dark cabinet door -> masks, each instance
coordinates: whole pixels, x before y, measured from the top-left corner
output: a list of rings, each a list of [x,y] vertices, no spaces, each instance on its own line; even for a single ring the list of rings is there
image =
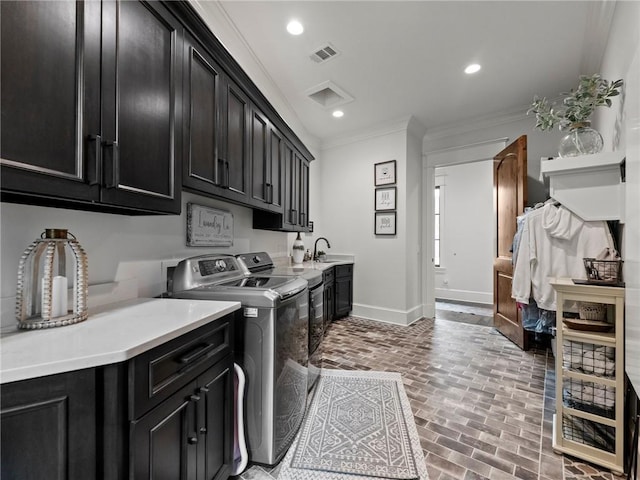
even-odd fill
[[[1,183],[3,192],[13,192],[54,197],[71,197],[86,201],[97,201],[99,193],[95,152],[100,150],[100,142],[88,139],[88,132],[99,132],[100,118],[100,44],[101,12],[99,2],[43,2],[1,1],[0,6],[0,92],[1,114],[0,145]]]
[[[329,324],[333,321],[335,308],[335,284],[333,275],[332,275],[324,280],[324,322],[325,332]]]
[[[300,182],[298,191],[299,199],[299,208],[300,212],[298,220],[298,226],[305,231],[308,227],[309,191],[309,162],[301,157],[299,157],[299,169],[300,167],[299,182]]]
[[[257,205],[270,204],[270,174],[268,162],[268,155],[270,152],[268,148],[268,135],[269,127],[268,120],[258,109],[252,108],[250,119],[251,159],[251,200]]]
[[[185,43],[185,64],[184,106],[183,110],[184,126],[183,186],[207,193],[218,194],[222,187],[221,182],[224,168],[219,166],[218,161],[220,150],[221,127],[220,123],[222,70],[208,53],[191,37],[187,35]]]
[[[93,369],[79,371],[18,382],[2,384],[0,420],[0,454],[2,458],[0,476],[3,480],[88,480],[96,478],[96,412],[95,408],[96,390],[95,373]]]
[[[225,479],[230,475],[233,461],[233,444],[234,428],[233,424],[234,402],[233,382],[234,382],[232,357],[228,356],[225,360],[219,362],[208,371],[199,377],[198,381],[199,411],[197,428],[200,435],[198,464],[198,471],[205,474],[199,480],[220,480]]]
[[[270,192],[269,199],[270,203],[277,212],[282,212],[283,200],[284,170],[284,147],[285,143],[281,134],[272,126],[269,133],[270,137],[269,146],[270,150],[269,161],[269,167],[270,179],[269,188]]]
[[[106,2],[102,4],[103,16],[102,45],[103,49],[102,80],[103,108],[102,112],[103,174],[104,178],[101,201],[106,203],[174,213],[180,212],[180,190],[178,161],[180,157],[182,114],[180,95],[181,91],[182,27],[162,4],[137,1]]]
[[[353,297],[353,265],[348,264],[346,265],[335,265],[335,301],[334,305],[335,311],[335,318],[343,317],[349,314],[352,309]]]
[[[284,174],[285,182],[285,200],[283,216],[283,226],[294,232],[298,223],[299,207],[299,198],[298,194],[299,184],[299,158],[293,147],[287,142],[285,142],[284,149],[284,154],[285,170]]]
[[[131,460],[132,478],[143,480],[161,480],[165,479],[186,480],[197,480],[197,453],[199,437],[196,427],[197,403],[201,400],[194,394],[196,383],[192,382],[138,420],[131,422]]]
[[[335,317],[342,317],[349,314],[352,308],[352,278],[336,278],[335,285]]]
[[[219,167],[223,169],[222,175],[224,179],[222,183],[228,191],[226,197],[232,200],[248,203],[249,167],[249,124],[250,102],[245,93],[227,78],[224,90],[223,119],[223,149],[219,164]]]

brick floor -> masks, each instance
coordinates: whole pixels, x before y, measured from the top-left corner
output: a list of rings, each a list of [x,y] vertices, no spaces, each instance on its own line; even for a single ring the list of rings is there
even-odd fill
[[[406,392],[412,406],[430,480],[612,480],[612,474],[589,464],[555,454],[551,447],[551,426],[554,409],[554,360],[550,351],[545,349],[522,351],[491,327],[462,322],[459,317],[455,321],[423,319],[406,328],[347,316],[335,322],[329,327],[324,344],[324,367],[348,370],[392,371],[401,373]],[[241,476],[246,480],[273,480],[279,470],[254,466]]]
[[[594,466],[555,454],[551,448],[551,423],[554,410],[554,358],[549,350],[533,349],[527,352],[522,351],[491,327],[454,321],[423,319],[408,327],[395,326],[346,316],[329,327],[324,345],[325,368],[394,371],[402,373],[405,389],[411,403],[431,480],[460,479],[611,480],[611,474]]]

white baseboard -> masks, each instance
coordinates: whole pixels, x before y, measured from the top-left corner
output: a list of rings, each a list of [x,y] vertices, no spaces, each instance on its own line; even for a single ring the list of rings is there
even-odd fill
[[[493,292],[484,292],[461,290],[441,288],[435,288],[435,297],[439,299],[485,304],[493,304]]]
[[[411,324],[423,317],[423,306],[419,305],[411,309],[406,311],[369,305],[357,304],[353,304],[351,315],[362,318],[393,324],[406,326]]]

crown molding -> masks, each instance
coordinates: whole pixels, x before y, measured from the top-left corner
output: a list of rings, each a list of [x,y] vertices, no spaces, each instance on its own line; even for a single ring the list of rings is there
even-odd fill
[[[425,135],[426,142],[455,136],[496,126],[512,123],[526,118],[526,113],[530,105],[527,105],[502,112],[480,116],[454,123],[428,128]]]
[[[410,127],[412,116],[406,116],[377,124],[371,127],[353,132],[346,135],[336,136],[321,142],[321,150],[327,150],[346,145],[403,131],[408,131]]]

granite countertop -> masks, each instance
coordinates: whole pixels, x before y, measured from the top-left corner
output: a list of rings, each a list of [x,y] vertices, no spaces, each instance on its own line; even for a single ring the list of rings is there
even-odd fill
[[[126,361],[144,352],[239,309],[241,303],[202,300],[164,299],[137,299],[104,306],[90,310],[88,319],[78,324],[41,330],[3,330],[0,339],[0,383],[5,383]]]

